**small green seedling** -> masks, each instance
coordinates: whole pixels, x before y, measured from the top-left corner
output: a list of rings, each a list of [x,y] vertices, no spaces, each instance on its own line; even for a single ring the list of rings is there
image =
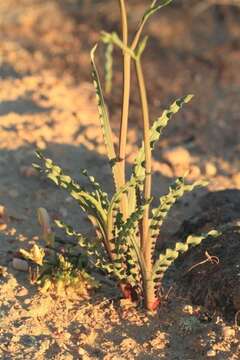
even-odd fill
[[[19,252],[22,257],[29,262],[29,273],[31,282],[40,285],[41,291],[46,292],[50,290],[55,290],[58,295],[66,292],[69,288],[73,288],[79,294],[84,297],[88,296],[88,291],[99,286],[98,282],[87,273],[87,266],[86,257],[75,251],[73,245],[68,247],[59,242],[51,228],[50,218],[45,208],[39,208],[37,213],[42,232],[41,236],[44,241],[44,246],[34,244],[30,250],[20,249]]]

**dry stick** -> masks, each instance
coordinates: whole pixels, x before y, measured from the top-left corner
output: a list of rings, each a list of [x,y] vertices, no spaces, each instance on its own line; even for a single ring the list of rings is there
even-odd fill
[[[123,52],[123,69],[123,89],[121,123],[120,127],[119,148],[119,152],[118,161],[119,159],[120,182],[119,187],[124,186],[125,182],[125,165],[126,151],[127,131],[128,127],[129,107],[130,92],[131,76],[131,57],[128,52]],[[125,4],[125,0],[119,0],[120,10],[121,14],[122,30],[122,40],[124,45],[128,48],[128,30],[127,13]],[[136,33],[131,46],[131,50],[135,51],[142,33],[145,24],[147,20],[145,19],[141,23]],[[124,217],[126,218],[128,213],[128,208],[127,197],[124,193],[121,201],[121,205]]]
[[[194,268],[198,267],[198,266],[203,264],[209,262],[212,264],[219,264],[219,262],[220,262],[218,257],[217,256],[213,256],[209,255],[210,254],[206,251],[205,250],[206,259],[196,264],[195,264],[187,270],[187,273],[191,272]]]
[[[149,115],[147,95],[146,91],[144,78],[141,64],[140,55],[138,55],[135,61],[137,77],[141,102],[144,130],[144,140],[145,162],[145,175],[144,192],[144,196],[145,202],[149,200],[151,196],[151,151],[149,133]],[[151,278],[152,270],[152,257],[151,252],[152,248],[151,239],[149,236],[149,205],[147,205],[144,210],[142,222],[142,228],[141,247],[143,255],[145,262],[145,269],[146,275],[144,279],[144,288],[146,304],[147,308],[151,310],[155,300],[154,283]]]
[[[129,54],[123,51],[123,85],[122,106],[121,123],[120,127],[119,148],[119,156],[120,181],[120,187],[125,186],[125,166],[126,150],[127,132],[128,124],[129,108],[130,88],[130,84],[131,76],[130,78],[131,62],[131,58]],[[124,0],[119,0],[121,16],[122,24],[122,39],[123,43],[127,48],[128,44],[128,30],[127,15],[126,8]],[[123,193],[121,202],[122,204],[122,211],[125,218],[126,218],[128,213],[127,206],[127,199],[126,194]]]
[[[136,48],[142,33],[144,26],[146,22],[146,20],[144,21],[142,21],[136,33],[131,45],[131,49],[134,51]]]
[[[147,97],[144,78],[140,58],[135,61],[136,66],[136,70],[140,97],[141,101],[142,111],[144,130],[144,140],[145,162],[145,172],[146,172],[144,188],[144,195],[145,201],[149,200],[151,196],[151,151],[149,137],[149,114]],[[147,245],[148,239],[149,220],[148,217],[149,209],[149,205],[147,205],[144,211],[143,220],[143,235],[141,247],[143,249],[146,266],[149,267],[151,263],[151,248],[148,243]],[[146,248],[150,247],[150,251]]]
[[[235,328],[239,329],[238,328],[238,317],[240,313],[240,310],[238,310],[235,315]]]

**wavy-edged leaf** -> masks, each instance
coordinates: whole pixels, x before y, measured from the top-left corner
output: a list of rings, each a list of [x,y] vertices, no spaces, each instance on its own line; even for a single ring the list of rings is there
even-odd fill
[[[85,168],[83,171],[82,169],[82,174],[86,177],[93,188],[94,190],[95,191],[90,194],[92,195],[101,203],[103,208],[107,210],[109,206],[109,203],[108,194],[102,190],[101,186],[91,174],[90,176],[88,172]]]
[[[114,213],[115,211],[119,211],[119,206],[120,200],[122,195],[127,193],[128,192],[130,188],[135,187],[137,182],[136,179],[133,178],[129,181],[116,192],[112,198],[112,199],[109,206],[107,215],[107,219],[108,237],[110,242],[111,240],[114,235],[113,231],[114,217]]]
[[[149,205],[150,201],[140,206],[133,212],[122,226],[121,230],[119,232],[116,242],[120,242],[126,249],[125,256],[127,260],[129,275],[131,275],[131,280],[137,285],[139,282],[140,276],[144,277],[145,271],[145,264],[140,250],[138,228],[139,222],[142,218],[144,213],[145,207]]]
[[[183,105],[187,103],[192,99],[193,95],[187,95],[183,97],[178,99],[172,103],[169,109],[164,110],[162,114],[159,118],[155,120],[150,130],[150,145],[152,151],[156,143],[159,140],[163,130],[168,124],[169,120],[181,109]],[[144,145],[142,145],[136,157],[134,162],[133,173],[132,177],[139,179],[139,181],[143,183],[145,179],[145,158]],[[129,194],[129,201],[130,207],[129,211],[132,212],[136,205],[136,195],[132,189]]]
[[[150,222],[150,233],[152,248],[152,252],[153,252],[157,238],[159,235],[161,227],[170,210],[177,200],[184,196],[185,194],[194,190],[195,188],[204,186],[208,185],[206,181],[202,180],[197,181],[192,184],[186,184],[183,177],[179,177],[169,188],[169,192],[165,195],[160,198],[160,205],[152,210],[152,218]]]
[[[129,54],[134,60],[136,57],[134,51],[130,48],[126,46],[115,32],[110,33],[103,31],[102,31],[101,35],[101,39],[104,43],[109,44],[111,43],[115,45],[120,48],[123,52]]]
[[[165,6],[171,3],[173,1],[171,0],[154,0],[151,5],[144,14],[142,19],[142,23],[145,23],[149,18],[149,17],[153,15],[159,10]]]
[[[137,59],[140,59],[146,47],[148,39],[148,36],[145,36],[140,42],[136,51],[136,55]]]
[[[217,238],[218,237],[223,233],[219,230],[212,230],[207,233],[199,235],[192,235],[188,236],[185,242],[177,242],[175,245],[174,249],[172,249],[168,248],[164,253],[160,254],[159,258],[156,261],[153,268],[152,275],[152,280],[156,283],[156,287],[157,287],[163,276],[166,271],[170,266],[177,258],[181,253],[185,253],[189,250],[190,246],[196,246],[209,237]]]
[[[80,206],[87,215],[94,216],[105,233],[107,233],[106,225],[107,221],[106,210],[102,206],[101,202],[96,199],[95,197],[90,194],[81,186],[78,183],[71,179],[71,177],[65,174],[62,169],[58,166],[50,159],[46,158],[38,151],[38,156],[42,161],[44,166],[43,166],[41,171],[51,180],[57,185],[67,190],[70,195],[78,202]]]
[[[26,259],[30,260],[36,264],[42,266],[44,261],[45,253],[44,249],[40,248],[37,244],[34,244],[32,248],[28,251],[24,249],[20,249],[19,251],[22,256]]]
[[[99,241],[90,241],[84,237],[81,233],[77,232],[69,225],[59,220],[55,220],[56,225],[60,228],[63,229],[68,236],[72,236],[77,240],[80,247],[85,250],[86,255],[88,256],[89,260],[95,267],[107,272],[110,274],[112,274],[114,270],[114,267],[109,261],[108,255],[104,246],[104,244]]]
[[[112,89],[112,85],[113,69],[113,53],[114,47],[112,43],[108,43],[106,44],[105,57],[105,64],[104,68],[105,72],[105,90],[106,94],[110,94]]]
[[[169,121],[172,117],[175,114],[181,109],[183,105],[187,103],[192,99],[193,95],[187,95],[183,97],[178,99],[174,102],[173,102],[169,108],[169,109],[163,111],[163,113],[159,118],[155,120],[150,130],[150,140],[149,138],[151,150],[153,150],[156,143],[159,139],[162,133],[163,129],[167,126]],[[134,162],[134,176],[143,180],[144,180],[145,176],[145,172],[144,163],[145,160],[144,145],[142,145],[141,149],[140,149]]]
[[[92,70],[93,68],[92,75],[95,89],[97,98],[98,108],[100,121],[103,132],[104,139],[107,150],[108,156],[110,161],[116,160],[116,156],[114,147],[112,139],[113,139],[112,133],[109,120],[108,111],[105,102],[102,89],[101,86],[100,80],[95,62],[95,58],[94,58],[97,45],[95,45],[91,51],[91,56]]]
[[[96,44],[91,51],[91,57],[92,71],[93,83],[95,88],[97,100],[99,116],[101,126],[104,140],[110,164],[111,165],[116,188],[118,188],[119,180],[119,173],[117,160],[113,142],[112,130],[111,129],[109,119],[107,107],[105,103],[102,89],[94,57],[97,46]]]

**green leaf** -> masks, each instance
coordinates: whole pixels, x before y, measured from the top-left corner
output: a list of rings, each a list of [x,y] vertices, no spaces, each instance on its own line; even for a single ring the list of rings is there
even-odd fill
[[[152,210],[152,218],[150,224],[150,234],[152,246],[152,251],[154,251],[155,246],[157,238],[159,235],[161,227],[164,221],[170,210],[177,200],[184,196],[184,194],[192,191],[198,187],[206,186],[207,182],[203,180],[196,181],[192,184],[185,184],[184,179],[180,177],[170,186],[168,194],[165,195],[160,198],[160,205]]]
[[[92,71],[93,83],[95,88],[97,100],[99,116],[101,126],[103,134],[104,141],[106,146],[107,154],[112,170],[116,188],[118,187],[119,179],[119,173],[117,160],[113,142],[113,138],[109,120],[108,111],[104,100],[103,93],[101,86],[100,80],[95,62],[95,58],[94,58],[97,45],[95,45],[91,51],[91,57]]]
[[[129,54],[134,60],[136,57],[134,51],[130,48],[125,45],[118,36],[117,33],[114,32],[110,33],[103,31],[102,31],[101,35],[101,39],[104,43],[109,44],[111,43],[115,45],[120,48],[123,52]]]
[[[112,43],[108,43],[107,45],[106,43],[105,58],[105,68],[104,66],[105,74],[105,90],[106,94],[110,94],[112,89],[112,84],[113,70],[113,57],[112,55],[114,47]]]
[[[124,238],[126,238],[127,243],[128,241],[128,237],[131,235],[135,235],[137,228],[137,226],[144,213],[145,208],[149,205],[150,201],[149,201],[144,204],[138,207],[135,211],[130,214],[129,218],[125,221],[119,234],[119,237]]]
[[[59,220],[55,220],[56,225],[60,228],[63,229],[68,236],[73,236],[77,240],[80,247],[85,250],[86,254],[89,258],[89,260],[95,267],[107,272],[108,274],[112,274],[114,272],[114,268],[113,264],[109,263],[109,260],[105,251],[105,249],[102,242],[96,241],[90,241],[84,237],[81,233],[74,231],[72,227]]]
[[[136,52],[136,56],[138,60],[139,59],[144,51],[146,47],[148,39],[148,36],[145,36],[141,42],[140,42]]]
[[[166,249],[166,250],[162,255],[161,253],[159,257],[156,261],[153,268],[152,275],[152,279],[155,283],[157,287],[163,276],[166,271],[177,258],[180,254],[188,251],[190,246],[196,246],[209,237],[217,238],[218,237],[223,233],[219,230],[212,230],[207,233],[199,235],[189,235],[184,243],[180,242],[177,242],[174,249]]]
[[[163,114],[159,118],[155,120],[150,130],[150,142],[151,150],[153,150],[156,143],[159,140],[163,130],[167,125],[172,116],[178,112],[184,104],[188,103],[192,99],[193,95],[187,95],[174,101],[171,105],[168,110],[164,110]],[[133,173],[132,177],[137,178],[139,182],[143,184],[145,177],[145,158],[144,145],[142,145],[135,159],[134,164]],[[129,196],[128,198],[129,202],[129,211],[132,212],[136,205],[136,195],[134,189],[130,189]],[[143,186],[140,186],[141,191]]]
[[[107,153],[110,161],[115,160],[116,156],[112,139],[112,134],[109,119],[108,112],[104,99],[100,81],[94,58],[97,45],[95,45],[91,52],[91,57],[92,69],[93,69],[92,73],[93,81],[96,93],[99,115],[100,122],[103,132],[104,139],[107,150]]]
[[[96,220],[103,232],[107,233],[106,224],[107,218],[106,214],[106,210],[102,206],[101,201],[97,199],[89,193],[81,186],[64,173],[62,169],[58,166],[50,159],[45,158],[41,153],[37,153],[43,163],[42,172],[51,180],[57,185],[67,190],[70,195],[78,202],[83,211],[87,213],[88,216],[93,216]]]
[[[151,5],[144,14],[142,19],[141,24],[145,24],[149,17],[153,15],[159,10],[165,6],[171,3],[173,1],[171,0],[154,0]]]
[[[137,234],[139,222],[142,218],[144,213],[145,207],[149,205],[150,201],[149,201],[144,204],[140,206],[133,212],[131,214],[127,220],[125,221],[120,230],[117,238],[115,243],[119,243],[126,247],[125,256],[127,260],[128,270],[130,275],[133,282],[135,281],[135,285],[139,284],[139,280],[140,276],[144,277],[146,272],[145,264],[140,248],[140,242],[139,235]]]
[[[94,189],[94,193],[93,191],[92,194],[101,204],[103,208],[107,210],[109,206],[109,203],[108,194],[102,190],[101,186],[96,180],[93,176],[89,175],[88,171],[85,168],[83,171],[82,169],[82,174],[86,177],[93,188]]]
[[[188,95],[178,99],[173,103],[172,104],[169,109],[165,110],[164,111],[162,115],[162,116],[155,120],[150,130],[150,142],[151,150],[153,150],[156,143],[159,140],[163,130],[168,124],[169,121],[172,117],[175,114],[181,109],[183,105],[187,103],[192,99],[193,95]],[[134,163],[134,176],[143,180],[144,180],[145,176],[145,171],[144,164],[145,158],[144,147],[142,144],[142,146],[138,153]]]
[[[114,211],[118,210],[119,212],[119,205],[120,199],[122,195],[123,194],[128,192],[130,188],[134,188],[135,187],[137,182],[136,179],[133,178],[129,181],[115,193],[109,205],[107,216],[107,220],[108,236],[109,241],[111,241],[113,236],[113,232],[114,228],[113,229],[114,221]]]

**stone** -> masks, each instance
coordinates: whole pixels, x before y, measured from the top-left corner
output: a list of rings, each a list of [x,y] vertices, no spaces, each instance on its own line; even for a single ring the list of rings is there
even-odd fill
[[[31,303],[31,299],[28,298],[24,300],[24,303],[25,305],[29,305]]]
[[[5,230],[7,227],[8,217],[5,206],[1,205],[0,206],[0,231],[3,230]]]
[[[24,260],[18,258],[14,258],[12,262],[12,264],[13,268],[20,271],[27,272],[29,267],[28,264],[28,262]]]
[[[166,177],[170,177],[169,178],[173,177],[173,172],[170,166],[166,163],[159,162],[157,161],[153,161],[152,164],[152,168],[154,173],[157,172],[162,173],[160,174]]]
[[[222,330],[222,334],[224,338],[224,339],[228,339],[234,337],[235,335],[235,329],[229,326],[225,326],[225,328],[224,326]]]
[[[17,293],[17,296],[22,297],[29,295],[28,294],[28,290],[26,288],[22,287]]]
[[[36,143],[36,147],[41,150],[45,150],[46,149],[46,145],[45,141],[41,140],[38,140]]]
[[[232,178],[234,182],[237,189],[240,189],[240,172],[238,172],[234,174]]]
[[[192,181],[195,180],[199,179],[200,175],[201,177],[201,172],[198,166],[194,165],[193,164],[190,168],[189,174],[187,176],[188,180]],[[181,175],[180,172],[178,176],[185,175],[182,173]]]
[[[174,167],[180,165],[184,167],[188,167],[190,165],[191,161],[191,157],[189,151],[184,148],[179,146],[174,148],[165,150],[162,155],[164,160],[171,164]]]
[[[205,167],[205,173],[208,177],[212,177],[216,175],[217,173],[217,169],[215,165],[211,162],[206,162]]]
[[[215,350],[211,349],[209,350],[208,351],[206,355],[208,356],[206,357],[215,357],[217,355]]]

